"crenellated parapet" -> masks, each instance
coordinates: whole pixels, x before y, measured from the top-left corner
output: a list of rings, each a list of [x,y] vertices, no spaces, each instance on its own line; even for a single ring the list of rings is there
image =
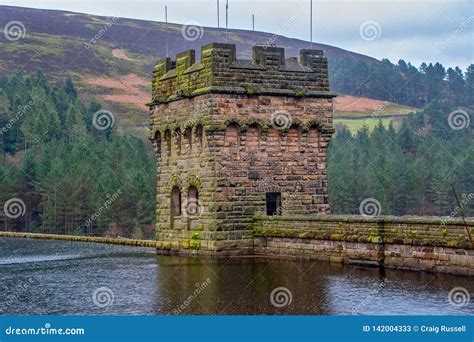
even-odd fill
[[[327,60],[321,50],[301,50],[300,58],[286,58],[284,48],[254,46],[252,60],[238,60],[235,45],[214,43],[202,46],[200,60],[196,62],[196,53],[192,50],[179,53],[174,61],[169,58],[158,60],[153,73],[153,99],[150,104],[150,139],[157,158],[157,192],[156,223],[159,253],[174,253],[216,255],[252,255],[254,248],[252,227],[255,213],[265,215],[269,219],[275,215],[321,215],[329,212],[327,169],[327,152],[333,131],[333,94],[329,89]]]
[[[191,50],[179,53],[174,62],[169,58],[161,59],[157,62],[153,72],[152,89],[152,101],[150,105],[169,102],[206,93],[220,93],[258,95],[275,95],[301,97],[335,97],[329,90],[328,69],[327,59],[321,50],[300,50],[300,59],[294,58],[285,58],[285,52],[283,48],[275,47],[253,46],[253,60],[245,60],[237,59],[235,45],[229,44],[212,43],[201,47],[201,61],[195,61],[195,51]]]

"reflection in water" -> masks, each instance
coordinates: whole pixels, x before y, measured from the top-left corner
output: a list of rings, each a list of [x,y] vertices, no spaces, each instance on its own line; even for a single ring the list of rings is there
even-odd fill
[[[374,315],[401,314],[474,314],[473,303],[459,308],[448,304],[448,292],[455,287],[463,287],[474,295],[474,285],[469,277],[388,270],[382,273],[377,269],[351,267],[324,263],[255,258],[227,259],[203,259],[157,256],[154,249],[100,244],[58,241],[0,238],[0,314],[111,314],[115,315],[124,314],[290,314],[335,315],[367,314]],[[114,298],[104,308],[94,304],[93,292],[100,288],[111,289]],[[278,298],[289,305],[278,307],[273,305],[270,296],[275,288],[284,288],[285,297]]]

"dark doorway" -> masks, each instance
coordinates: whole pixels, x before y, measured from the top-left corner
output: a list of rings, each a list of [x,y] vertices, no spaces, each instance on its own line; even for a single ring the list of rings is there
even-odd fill
[[[277,192],[269,192],[271,193],[266,193],[266,211],[267,215],[281,215],[281,193]]]

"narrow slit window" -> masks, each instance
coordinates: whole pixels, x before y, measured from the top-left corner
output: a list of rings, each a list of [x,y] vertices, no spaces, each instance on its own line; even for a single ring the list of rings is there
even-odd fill
[[[266,211],[267,215],[281,215],[281,193],[277,192],[268,192],[270,193],[266,193]]]
[[[171,155],[171,144],[172,146],[171,139],[171,134],[170,130],[166,130],[165,133],[166,147],[167,151],[166,152],[168,157],[172,156]]]
[[[179,188],[175,186],[172,190],[171,195],[171,216],[173,217],[180,216],[181,214],[181,193]]]
[[[179,128],[177,128],[174,133],[175,137],[176,151],[176,153],[178,156],[181,155],[181,151],[182,137],[181,132]]]

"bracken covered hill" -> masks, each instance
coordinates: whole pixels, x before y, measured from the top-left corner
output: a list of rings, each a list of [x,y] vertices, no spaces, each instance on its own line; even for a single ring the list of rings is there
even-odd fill
[[[70,77],[79,85],[80,94],[86,97],[98,97],[107,105],[109,110],[116,112],[122,122],[140,126],[148,124],[145,119],[146,109],[144,105],[150,98],[149,84],[155,60],[166,55],[165,23],[140,20],[97,16],[63,11],[4,6],[0,6],[0,22],[3,26],[12,21],[17,21],[23,24],[26,32],[24,37],[16,41],[7,40],[4,34],[0,35],[0,73],[8,73],[14,70],[30,73],[40,70],[50,79]],[[286,57],[298,56],[300,49],[309,47],[309,42],[263,32],[240,30],[229,30],[227,42],[236,44],[239,58],[250,58],[252,46],[256,44],[274,44],[285,48]],[[182,25],[168,24],[168,55],[173,58],[177,53],[190,49],[195,49],[199,59],[200,46],[215,41],[225,42],[225,33],[214,28],[205,27],[198,31],[189,31],[190,39],[184,39]],[[350,60],[368,63],[379,63],[377,59],[328,45],[313,43],[312,49],[322,49],[329,60],[330,74],[338,73],[338,66]],[[338,90],[337,81],[331,84],[332,90]]]

